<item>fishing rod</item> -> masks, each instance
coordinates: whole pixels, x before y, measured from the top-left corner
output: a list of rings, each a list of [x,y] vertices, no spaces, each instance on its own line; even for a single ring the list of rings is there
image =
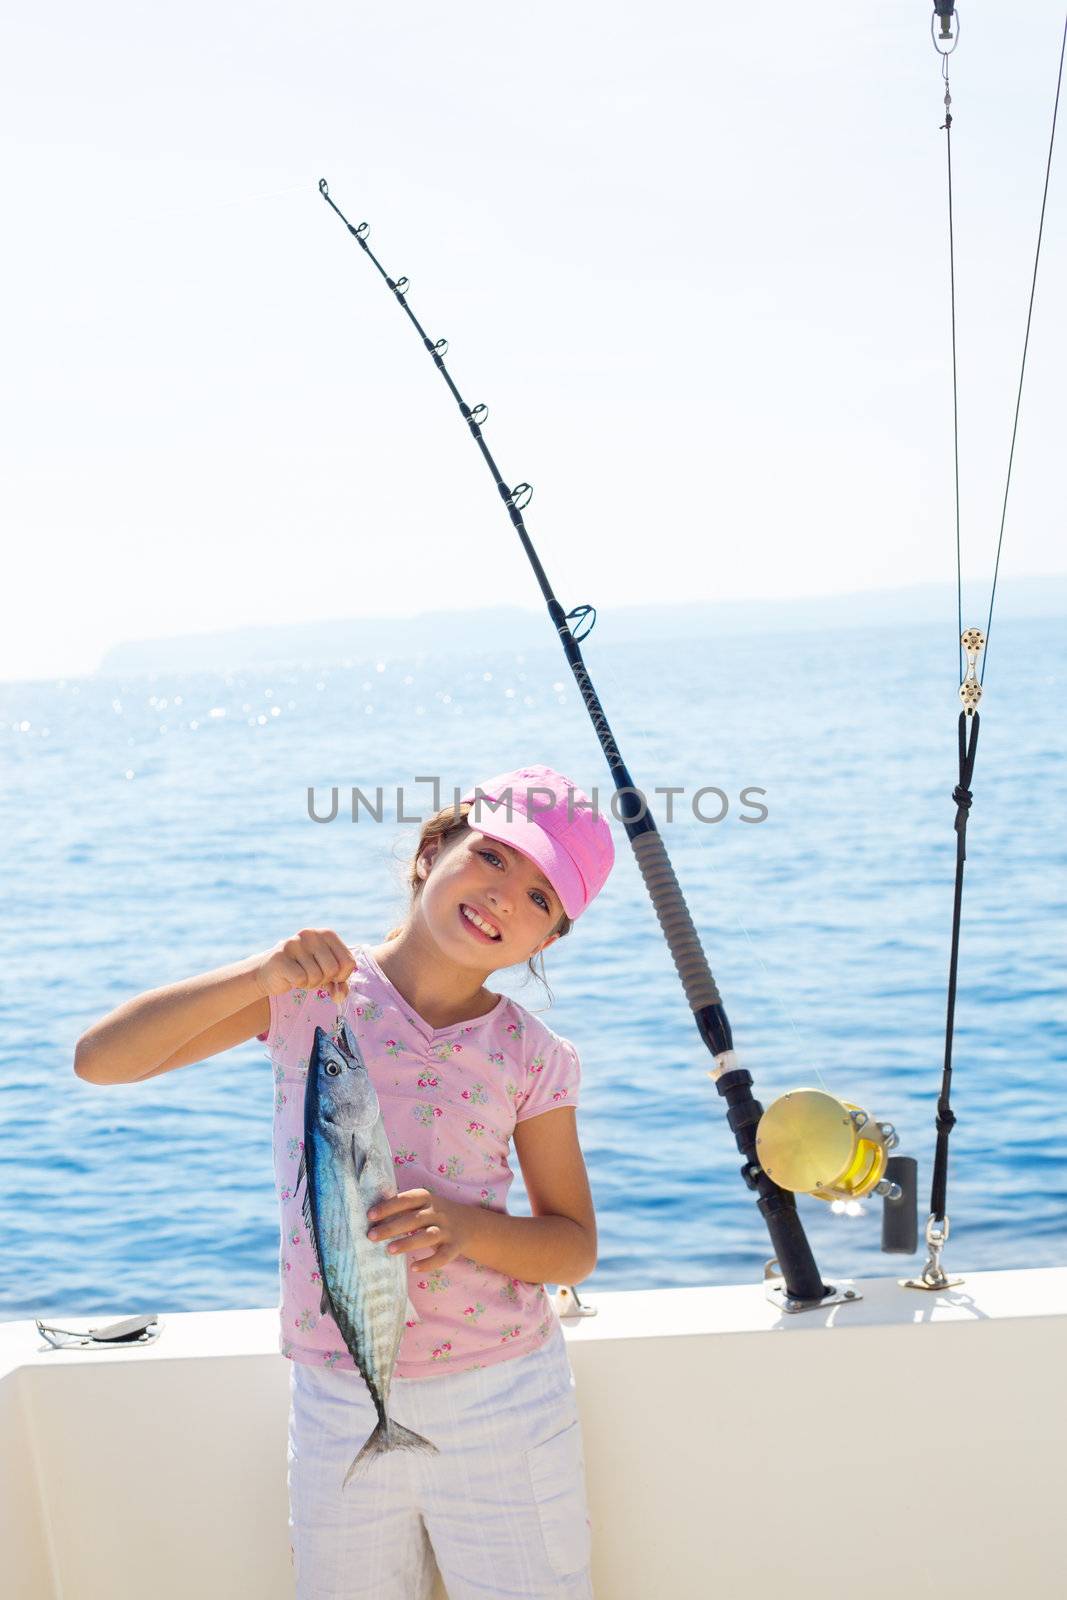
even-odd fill
[[[618,795],[622,821],[701,1037],[715,1061],[709,1073],[726,1105],[727,1119],[744,1162],[740,1171],[747,1188],[755,1193],[775,1251],[766,1273],[769,1283],[777,1266],[782,1284],[768,1289],[769,1296],[788,1312],[860,1297],[853,1289],[841,1293],[823,1283],[797,1210],[794,1189],[829,1200],[878,1190],[889,1202],[902,1199],[899,1186],[884,1179],[888,1151],[897,1141],[890,1124],[878,1124],[857,1107],[811,1089],[781,1097],[766,1113],[754,1096],[752,1075],[739,1064],[721,997],[660,834],[643,794],[633,783],[578,647],[595,625],[596,608],[584,603],[564,613],[526,530],[522,514],[533,494],[527,482],[508,488],[481,433],[489,410],[483,402],[469,408],[444,364],[447,339],[430,340],[408,303],[409,278],[391,279],[367,244],[368,223],[352,224],[336,204],[323,177],[318,190],[371,261],[410,320],[454,398],[487,465],[528,558],[603,751]],[[794,1157],[799,1125],[819,1145],[820,1159],[800,1163],[811,1184],[784,1179],[785,1168],[800,1172]],[[781,1186],[770,1174],[784,1176]]]

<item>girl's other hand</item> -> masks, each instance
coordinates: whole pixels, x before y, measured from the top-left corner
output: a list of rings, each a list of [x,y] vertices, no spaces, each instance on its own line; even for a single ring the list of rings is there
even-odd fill
[[[419,1270],[446,1265],[464,1252],[470,1230],[471,1206],[441,1196],[425,1188],[416,1188],[376,1202],[367,1212],[369,1223],[368,1237],[373,1240],[393,1241],[385,1246],[388,1253],[412,1252],[435,1246],[434,1252],[417,1263]]]
[[[332,929],[318,930],[303,928],[295,936],[280,942],[263,956],[254,973],[261,992],[265,997],[287,993],[293,988],[326,989],[339,1005],[347,996],[347,981],[356,966],[354,954]]]

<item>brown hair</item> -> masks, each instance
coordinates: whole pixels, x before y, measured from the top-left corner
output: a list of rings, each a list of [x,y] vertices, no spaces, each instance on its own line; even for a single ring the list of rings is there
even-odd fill
[[[417,875],[416,864],[424,849],[432,842],[439,841],[442,849],[468,828],[467,817],[473,806],[473,802],[462,802],[457,809],[450,805],[433,814],[422,824],[417,845],[409,861],[406,872],[406,884],[410,892],[411,904],[415,903],[424,885],[424,880]],[[552,995],[544,971],[543,950],[527,960],[527,967],[531,975],[544,984],[551,1005]],[[573,928],[573,921],[564,912],[550,932],[564,938]],[[404,930],[402,925],[391,929],[385,934],[386,941],[396,938]],[[541,960],[541,972],[534,967],[535,959]]]

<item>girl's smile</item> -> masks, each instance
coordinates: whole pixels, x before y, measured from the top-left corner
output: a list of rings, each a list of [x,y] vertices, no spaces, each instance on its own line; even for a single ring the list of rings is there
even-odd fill
[[[483,922],[487,923],[491,920],[475,906],[469,906],[466,902],[462,902],[459,909],[460,915],[463,921],[475,937],[487,943],[496,943],[500,941],[501,934],[499,929],[493,934],[488,933],[471,919],[469,913],[474,912]],[[491,926],[496,927],[495,922]]]

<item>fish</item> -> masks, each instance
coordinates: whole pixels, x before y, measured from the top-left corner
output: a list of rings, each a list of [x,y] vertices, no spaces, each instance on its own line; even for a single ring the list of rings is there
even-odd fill
[[[388,1240],[369,1240],[367,1211],[380,1201],[396,1195],[395,1166],[377,1095],[358,1045],[346,1021],[339,1015],[335,1033],[316,1025],[306,1084],[304,1115],[304,1146],[297,1177],[297,1190],[304,1182],[303,1214],[322,1278],[321,1312],[331,1314],[374,1402],[379,1422],[349,1466],[341,1488],[384,1452],[400,1449],[439,1454],[434,1443],[390,1418],[386,1407],[406,1318],[418,1319],[407,1293],[407,1254],[387,1252]]]

